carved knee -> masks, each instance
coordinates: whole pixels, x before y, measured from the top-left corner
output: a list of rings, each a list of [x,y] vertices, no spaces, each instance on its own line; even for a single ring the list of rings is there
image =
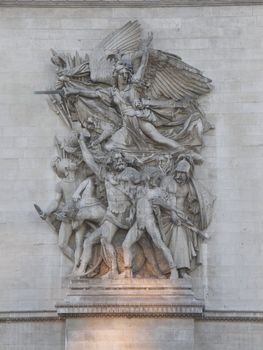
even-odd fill
[[[123,250],[125,250],[125,251],[129,250],[131,245],[130,244],[129,242],[124,240],[122,246]]]
[[[59,242],[58,245],[61,250],[64,251],[66,247],[66,244],[63,242]]]

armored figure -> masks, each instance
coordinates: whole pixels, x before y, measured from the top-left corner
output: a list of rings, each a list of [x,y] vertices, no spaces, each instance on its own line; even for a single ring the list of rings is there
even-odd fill
[[[175,210],[164,209],[161,218],[161,228],[163,236],[167,245],[170,249],[179,273],[179,277],[189,279],[189,273],[193,267],[193,262],[199,264],[200,244],[206,237],[201,231],[205,229],[210,221],[208,217],[209,213],[205,211],[205,205],[197,194],[198,189],[193,179],[193,169],[191,163],[186,159],[181,159],[175,167],[174,175],[164,177],[161,184],[161,188],[168,194],[167,207]],[[206,222],[203,226],[200,219],[196,220],[196,217],[200,218],[201,212],[207,217],[202,220]]]

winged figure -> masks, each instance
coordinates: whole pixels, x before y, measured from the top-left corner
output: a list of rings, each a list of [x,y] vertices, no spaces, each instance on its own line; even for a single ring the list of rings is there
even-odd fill
[[[84,85],[67,84],[65,90],[66,99],[76,95],[75,107],[78,112],[78,117],[82,124],[91,119],[99,120],[103,131],[95,142],[107,150],[119,149],[123,151],[144,152],[150,153],[163,150],[174,153],[185,153],[197,150],[202,144],[202,134],[211,127],[200,109],[197,101],[198,97],[209,92],[211,88],[209,79],[203,76],[200,71],[183,62],[180,57],[158,50],[151,48],[152,34],[145,40],[142,39],[140,24],[135,21],[128,23],[120,29],[107,36],[89,57],[90,77],[92,81]]]

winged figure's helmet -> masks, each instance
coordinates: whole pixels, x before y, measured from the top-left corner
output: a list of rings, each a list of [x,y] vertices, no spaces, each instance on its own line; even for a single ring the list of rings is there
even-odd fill
[[[113,76],[117,76],[120,73],[124,71],[128,73],[131,76],[133,73],[133,68],[131,62],[128,62],[130,61],[123,59],[125,58],[120,55],[118,55],[117,59],[113,67]]]

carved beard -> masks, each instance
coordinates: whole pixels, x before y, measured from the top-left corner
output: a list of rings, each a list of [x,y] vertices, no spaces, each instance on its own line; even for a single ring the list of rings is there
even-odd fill
[[[126,167],[127,166],[126,163],[123,162],[119,163],[116,162],[116,164],[114,161],[113,166],[113,170],[120,172],[124,170]]]
[[[175,177],[175,181],[180,185],[183,185],[187,183],[188,181],[188,177],[184,178],[180,177]]]

